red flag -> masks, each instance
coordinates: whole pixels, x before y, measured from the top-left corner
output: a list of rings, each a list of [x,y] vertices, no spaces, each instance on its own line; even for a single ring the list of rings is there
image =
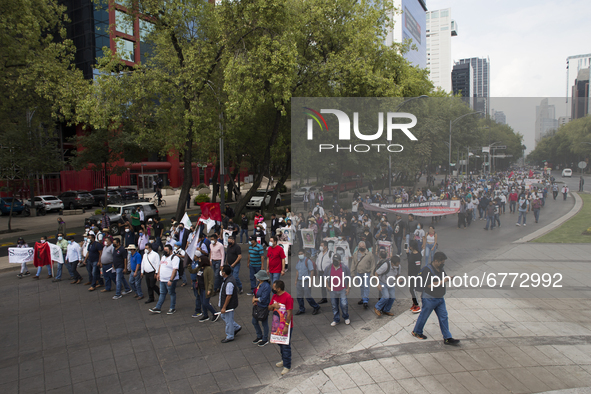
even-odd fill
[[[509,176],[509,178],[513,178],[514,174],[514,171],[512,171]]]
[[[201,218],[205,220],[210,219],[217,221],[221,221],[222,220],[220,207],[220,203],[197,203],[200,207],[201,211]]]
[[[53,264],[52,263],[51,256],[51,252],[49,244],[47,242],[43,243],[36,242],[34,246],[34,263],[35,267],[39,267]]]
[[[533,178],[534,174],[532,169],[531,171],[530,169],[528,177],[531,178]]]

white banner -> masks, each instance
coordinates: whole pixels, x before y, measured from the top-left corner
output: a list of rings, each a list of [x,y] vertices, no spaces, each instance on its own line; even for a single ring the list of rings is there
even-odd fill
[[[58,245],[52,244],[50,242],[51,258],[52,262],[56,262],[57,263],[62,264],[64,263],[62,250],[61,249]]]
[[[194,258],[197,248],[198,241],[200,233],[200,229],[198,229],[195,234],[189,245],[187,246],[186,251],[191,260],[194,260]]]
[[[187,213],[185,213],[181,221],[181,223],[183,223],[186,229],[190,229],[192,223]]]
[[[30,247],[25,248],[9,247],[8,250],[9,263],[21,264],[22,263],[33,262],[34,258],[34,248]]]

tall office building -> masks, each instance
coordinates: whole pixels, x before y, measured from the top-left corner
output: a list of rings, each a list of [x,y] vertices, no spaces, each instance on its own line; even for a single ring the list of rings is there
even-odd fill
[[[436,87],[439,87],[447,92],[452,92],[451,73],[452,68],[451,47],[451,37],[457,36],[457,25],[455,21],[451,19],[451,8],[437,10],[426,12],[426,36],[427,68],[430,72],[430,79]]]
[[[589,113],[590,97],[589,83],[590,81],[590,68],[585,68],[578,71],[577,77],[572,88],[571,119],[576,119],[584,117]]]
[[[571,117],[569,116],[562,116],[558,118],[558,127],[560,127],[568,123],[571,119]]]
[[[503,111],[495,111],[493,108],[491,116],[494,121],[499,124],[506,124],[506,116]]]
[[[489,115],[490,83],[490,61],[488,57],[486,58],[477,58],[461,59],[457,62],[455,62],[454,68],[455,70],[455,65],[470,64],[473,71],[471,85],[472,108],[476,111],[482,111]],[[453,72],[452,74],[452,80],[453,78]]]
[[[470,63],[461,63],[463,64],[456,63],[453,68],[451,75],[452,91],[454,95],[461,95],[463,100],[466,104],[472,108],[473,106],[472,95],[473,97],[473,73],[474,71]]]
[[[556,130],[558,129],[559,123],[555,116],[556,111],[554,105],[548,105],[548,98],[542,100],[539,106],[536,106],[535,136],[535,144],[539,143],[543,138],[549,135],[553,135]]]
[[[386,45],[391,45],[395,42],[400,43],[409,39],[416,48],[410,50],[403,56],[414,65],[424,69],[427,63],[426,46],[426,13],[427,9],[425,0],[391,0],[395,9],[402,12],[395,12],[389,16],[393,24],[392,28],[388,30],[385,41]]]

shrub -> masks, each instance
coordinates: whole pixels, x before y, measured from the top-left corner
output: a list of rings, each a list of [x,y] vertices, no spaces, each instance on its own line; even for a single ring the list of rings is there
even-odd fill
[[[102,215],[102,209],[98,208],[100,209],[96,209],[94,213],[94,215]]]
[[[199,203],[210,202],[210,198],[209,195],[203,194],[199,195],[198,195],[194,198],[194,202],[195,204]]]
[[[195,187],[196,190],[204,189],[208,189],[209,188],[206,184],[202,183],[201,183],[196,186]]]

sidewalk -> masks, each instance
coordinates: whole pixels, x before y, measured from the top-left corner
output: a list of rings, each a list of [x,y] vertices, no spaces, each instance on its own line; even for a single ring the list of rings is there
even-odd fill
[[[421,341],[410,335],[418,316],[406,311],[356,344],[352,342],[346,352],[325,357],[319,357],[297,367],[287,376],[260,392],[265,393],[286,392],[295,393],[335,392],[366,393],[447,393],[503,393],[531,393],[591,386],[591,289],[588,284],[591,277],[591,266],[588,257],[591,252],[591,245],[582,245],[518,244],[467,274],[480,276],[482,272],[563,273],[562,288],[509,288],[486,290],[450,290],[446,298],[452,336],[461,340],[460,347],[444,346],[435,314],[429,318],[424,331],[429,340]],[[564,256],[568,249],[569,257]]]

